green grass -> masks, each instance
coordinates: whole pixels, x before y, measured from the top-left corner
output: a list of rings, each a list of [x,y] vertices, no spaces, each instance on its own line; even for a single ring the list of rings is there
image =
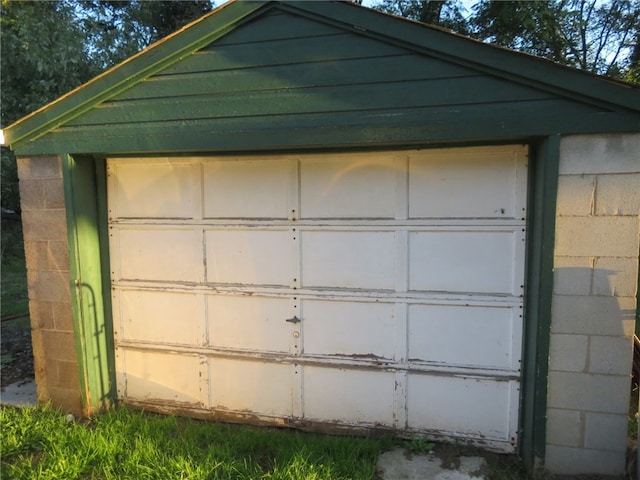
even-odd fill
[[[170,416],[162,416],[119,408],[84,422],[67,422],[64,415],[49,408],[22,408],[0,407],[2,478],[13,479],[191,479],[288,479],[322,480],[373,479],[377,457],[394,444],[391,438],[378,439],[328,436],[294,431],[223,424]]]

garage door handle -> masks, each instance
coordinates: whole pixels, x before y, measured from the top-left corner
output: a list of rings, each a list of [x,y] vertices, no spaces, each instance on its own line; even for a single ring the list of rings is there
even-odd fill
[[[287,322],[296,324],[301,322],[301,319],[300,319],[296,316],[293,317],[285,320]]]

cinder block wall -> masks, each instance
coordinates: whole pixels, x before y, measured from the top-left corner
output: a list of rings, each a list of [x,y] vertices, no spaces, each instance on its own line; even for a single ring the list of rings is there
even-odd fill
[[[640,227],[640,134],[628,135],[586,136],[565,137],[561,143],[560,172],[557,204],[554,291],[553,295],[548,393],[546,466],[551,472],[573,474],[583,473],[620,474],[624,472],[636,297]]]
[[[23,229],[27,270],[35,373],[39,402],[51,401],[54,407],[79,415],[82,411],[78,367],[72,321],[68,246],[64,195],[61,162],[57,156],[18,158]]]

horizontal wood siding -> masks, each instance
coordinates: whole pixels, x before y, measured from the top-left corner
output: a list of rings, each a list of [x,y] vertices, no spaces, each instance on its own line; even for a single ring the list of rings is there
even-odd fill
[[[275,9],[242,26],[206,47],[39,139],[40,149],[50,138],[52,147],[61,143],[74,151],[123,153],[137,151],[240,151],[250,149],[280,149],[308,147],[430,143],[455,140],[504,139],[545,134],[566,129],[566,125],[606,113],[592,106],[562,99],[551,93],[515,83],[360,34]]]

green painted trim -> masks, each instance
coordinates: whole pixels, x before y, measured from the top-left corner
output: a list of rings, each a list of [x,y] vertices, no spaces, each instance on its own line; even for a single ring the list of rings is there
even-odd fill
[[[63,151],[67,152],[98,155],[178,154],[260,152],[331,148],[341,149],[358,148],[407,148],[432,144],[510,142],[556,134],[622,133],[640,130],[640,116],[620,113],[602,113],[562,116],[551,115],[531,117],[524,111],[516,117],[496,116],[489,117],[477,108],[473,115],[452,113],[450,106],[405,114],[401,119],[380,117],[376,122],[357,113],[344,119],[341,115],[328,114],[316,123],[300,124],[309,119],[295,115],[256,120],[234,128],[223,121],[207,120],[185,127],[168,121],[165,129],[153,124],[144,124],[137,128],[133,123],[128,131],[120,129],[117,135],[112,133],[108,126],[101,130],[78,129],[78,132],[53,132],[33,142],[23,142],[16,147],[16,154],[23,156]]]
[[[95,160],[96,184],[96,195],[98,219],[100,262],[102,282],[102,294],[103,304],[105,337],[107,358],[108,374],[110,381],[110,391],[107,396],[112,402],[117,400],[117,393],[115,373],[115,348],[113,326],[112,299],[111,288],[111,270],[109,240],[107,185],[107,180],[106,159],[99,158]]]
[[[560,135],[554,135],[545,139],[531,149],[530,155],[528,239],[526,280],[523,370],[521,421],[522,440],[521,447],[522,456],[528,469],[535,472],[544,466],[546,443],[546,419],[548,376],[548,363],[550,343],[551,307],[553,290],[555,226],[560,150]]]
[[[151,75],[181,60],[235,28],[265,6],[264,2],[246,1],[248,2],[232,2],[222,6],[173,34],[158,42],[60,98],[12,124],[4,130],[5,141],[8,146],[22,141],[35,139],[83,114],[98,104],[130,88]]]
[[[109,370],[108,336],[105,319],[104,285],[102,278],[102,261],[100,245],[100,224],[98,212],[98,201],[96,197],[97,180],[94,159],[86,157],[74,157],[64,153],[62,160],[70,260],[70,270],[72,301],[72,307],[83,409],[85,414],[89,415],[105,408],[110,407],[113,401],[113,369]]]

